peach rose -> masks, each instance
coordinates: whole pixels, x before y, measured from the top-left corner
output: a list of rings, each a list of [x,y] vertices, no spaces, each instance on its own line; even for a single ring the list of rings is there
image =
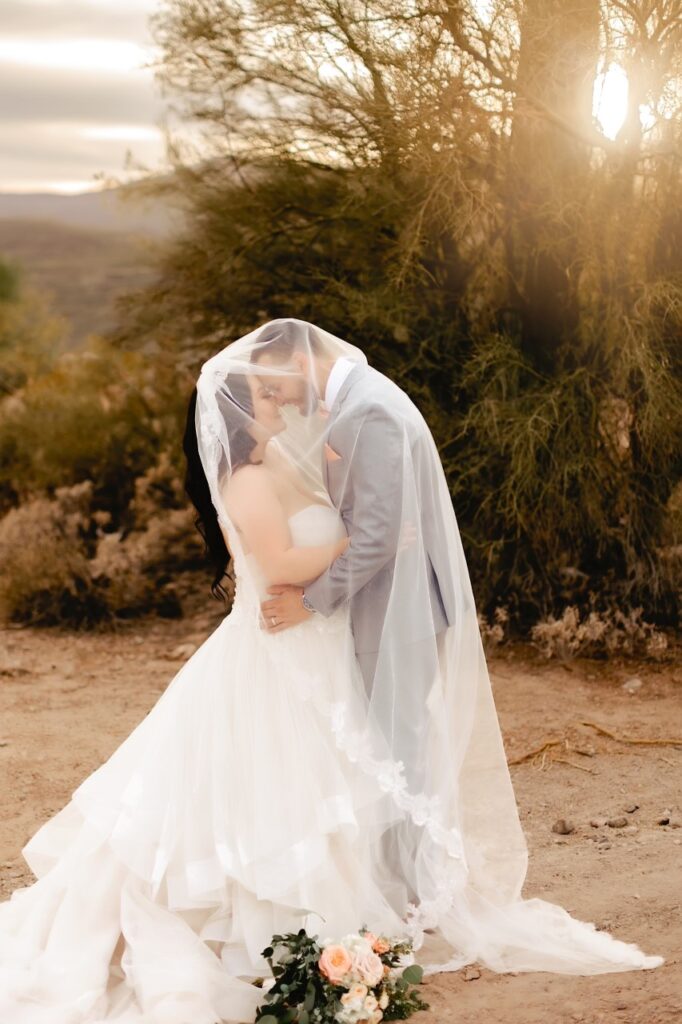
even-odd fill
[[[362,933],[362,937],[372,946],[378,937],[373,933],[368,931]]]
[[[388,952],[390,948],[390,943],[386,939],[382,937],[378,937],[372,944],[373,950],[378,954],[380,954]]]
[[[351,958],[347,950],[342,946],[333,944],[326,947],[319,958],[318,965],[321,972],[332,984],[341,984],[343,978],[351,968],[352,964]]]

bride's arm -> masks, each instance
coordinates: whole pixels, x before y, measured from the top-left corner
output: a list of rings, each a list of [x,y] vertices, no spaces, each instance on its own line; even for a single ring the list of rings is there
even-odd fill
[[[233,474],[227,486],[225,498],[229,514],[241,532],[250,550],[254,555],[271,585],[284,584],[302,584],[319,576],[349,545],[349,537],[325,545],[298,547],[292,545],[287,518],[267,469],[253,465],[243,467]]]

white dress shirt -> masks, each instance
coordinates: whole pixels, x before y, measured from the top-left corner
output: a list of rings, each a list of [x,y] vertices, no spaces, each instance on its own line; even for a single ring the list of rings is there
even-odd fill
[[[356,364],[357,361],[349,358],[341,356],[335,361],[330,372],[325,389],[324,404],[326,411],[330,410],[346,377]]]

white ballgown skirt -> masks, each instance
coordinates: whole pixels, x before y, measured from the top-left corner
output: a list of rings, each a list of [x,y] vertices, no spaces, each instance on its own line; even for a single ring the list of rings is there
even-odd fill
[[[363,715],[359,675],[352,688],[345,667],[352,652],[352,636],[344,610],[271,636],[258,628],[253,611],[237,605],[178,672],[154,706],[105,763],[75,788],[68,803],[36,831],[21,851],[38,881],[16,890],[0,907],[0,1020],[5,1024],[95,1024],[112,1021],[140,1024],[207,1024],[253,1021],[264,994],[251,980],[271,975],[262,953],[274,934],[305,928],[311,934],[339,937],[364,925],[400,934],[401,920],[374,872],[378,835],[400,816],[381,786],[335,747],[330,709],[343,703],[350,718]]]

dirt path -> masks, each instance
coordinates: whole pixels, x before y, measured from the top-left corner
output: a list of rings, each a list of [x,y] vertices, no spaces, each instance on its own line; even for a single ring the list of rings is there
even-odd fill
[[[571,978],[547,973],[500,975],[483,968],[478,979],[466,981],[462,972],[426,978],[423,993],[432,1009],[414,1018],[415,1024],[429,1020],[444,1024],[599,1024],[610,1021],[643,1024],[682,1021],[682,829],[656,823],[666,809],[682,814],[682,746],[641,746],[621,744],[577,723],[586,718],[621,736],[682,737],[682,670],[641,665],[576,663],[571,670],[542,663],[529,653],[516,651],[491,660],[491,677],[510,761],[553,737],[566,738],[573,749],[550,748],[543,767],[541,759],[511,767],[516,795],[528,841],[530,860],[524,895],[545,898],[668,961],[653,971]],[[191,652],[219,624],[219,613],[213,612],[179,622],[155,621],[126,625],[116,634],[80,634],[54,630],[6,630],[0,632],[0,898],[33,880],[19,850],[44,820],[61,809],[78,783],[105,760],[151,707]],[[625,815],[629,828],[592,827],[589,819]],[[557,818],[569,818],[575,825],[575,832],[561,837],[550,830]],[[631,695],[621,685],[635,675],[642,685]],[[552,750],[573,764],[549,762]]]

